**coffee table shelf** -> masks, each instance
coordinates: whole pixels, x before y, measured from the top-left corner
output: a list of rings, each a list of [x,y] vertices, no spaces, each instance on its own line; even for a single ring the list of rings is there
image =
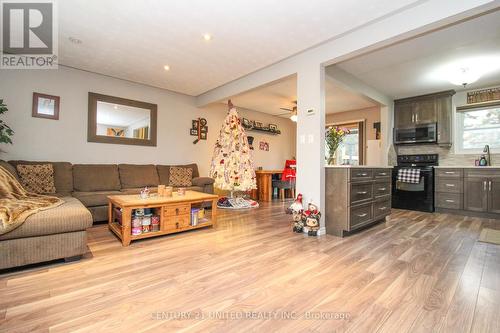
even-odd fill
[[[109,207],[108,210],[108,228],[121,239],[123,246],[128,246],[131,241],[141,239],[182,232],[216,225],[217,207],[218,196],[216,195],[193,191],[186,191],[186,195],[180,196],[176,193],[171,197],[161,197],[155,196],[145,199],[140,198],[138,195],[118,195],[108,196]],[[159,212],[160,220],[160,230],[147,232],[136,235],[132,235],[132,213],[134,209],[152,208]],[[207,203],[211,203],[211,209],[207,212],[210,213],[195,225],[191,225],[191,208],[197,208]],[[121,225],[116,220],[116,208],[120,210],[121,214]]]

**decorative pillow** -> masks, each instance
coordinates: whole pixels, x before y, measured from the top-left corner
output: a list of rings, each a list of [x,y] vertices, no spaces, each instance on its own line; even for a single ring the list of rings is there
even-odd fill
[[[28,192],[33,192],[39,194],[49,194],[56,193],[56,189],[54,183],[54,172],[52,164],[19,164],[16,166],[20,181],[23,186]]]
[[[192,175],[193,171],[191,168],[187,168],[171,166],[170,169],[169,186],[178,187],[185,187],[192,186]]]

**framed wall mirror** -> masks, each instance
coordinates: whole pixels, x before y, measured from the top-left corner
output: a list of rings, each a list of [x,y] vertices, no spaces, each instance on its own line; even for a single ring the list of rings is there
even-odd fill
[[[149,103],[132,100],[89,92],[88,111],[88,142],[152,146],[156,146],[157,142],[157,105]]]

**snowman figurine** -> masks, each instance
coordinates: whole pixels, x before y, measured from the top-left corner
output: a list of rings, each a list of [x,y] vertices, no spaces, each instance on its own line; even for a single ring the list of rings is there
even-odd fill
[[[318,208],[315,204],[311,203],[308,204],[308,209],[302,213],[302,220],[304,227],[305,231],[307,231],[308,235],[311,236],[317,236],[317,231],[318,231],[320,227],[320,223],[321,213],[320,213]]]

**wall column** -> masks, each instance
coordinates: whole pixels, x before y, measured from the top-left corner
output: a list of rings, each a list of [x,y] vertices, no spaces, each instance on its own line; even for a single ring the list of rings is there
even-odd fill
[[[324,142],[325,132],[325,72],[324,68],[321,64],[305,64],[299,67],[297,75],[297,106],[298,110],[297,131],[297,193],[302,193],[304,206],[305,208],[310,201],[318,206],[323,215],[322,217],[320,233],[325,234],[324,214],[325,200],[324,166],[325,164],[325,146]]]

